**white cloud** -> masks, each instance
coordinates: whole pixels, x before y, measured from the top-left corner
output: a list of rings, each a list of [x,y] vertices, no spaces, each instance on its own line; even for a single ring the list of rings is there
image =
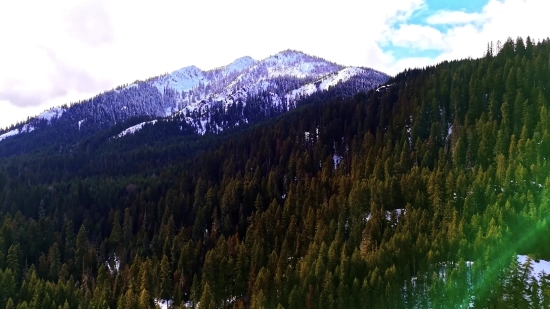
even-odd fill
[[[480,13],[465,13],[461,11],[440,11],[427,18],[427,23],[434,26],[429,26],[405,23],[394,25],[386,35],[389,39],[380,41],[381,44],[391,44],[420,51],[430,49],[440,50],[441,54],[435,58],[422,58],[414,57],[402,59],[396,59],[384,67],[385,71],[391,74],[395,74],[407,68],[434,64],[447,60],[482,57],[485,53],[487,44],[499,40],[503,42],[509,37],[516,38],[520,36],[524,38],[530,36],[532,40],[544,39],[550,36],[550,29],[545,25],[548,3],[544,0],[490,0],[483,8]],[[434,27],[435,25],[446,25],[445,30],[440,30]]]
[[[430,26],[411,24],[405,24],[400,26],[397,30],[392,31],[390,40],[394,46],[414,48],[421,50],[434,49],[441,50],[446,48],[447,44],[444,39],[444,35],[438,30]]]

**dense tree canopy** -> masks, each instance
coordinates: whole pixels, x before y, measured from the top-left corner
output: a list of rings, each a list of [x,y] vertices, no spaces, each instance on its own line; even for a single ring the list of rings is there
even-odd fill
[[[263,123],[220,135],[152,142],[153,137],[140,144],[140,137],[157,134],[152,129],[124,140],[98,142],[92,147],[76,147],[73,152],[46,151],[0,159],[0,308],[153,308],[157,299],[170,299],[173,307],[197,306],[201,308],[460,308],[550,308],[550,277],[546,274],[530,275],[533,259],[550,259],[550,177],[550,115],[550,41],[535,43],[528,38],[508,41],[481,59],[446,62],[419,70],[408,70],[391,79],[383,88],[349,97],[317,97],[293,111]],[[516,254],[529,254],[527,263],[517,263]]]

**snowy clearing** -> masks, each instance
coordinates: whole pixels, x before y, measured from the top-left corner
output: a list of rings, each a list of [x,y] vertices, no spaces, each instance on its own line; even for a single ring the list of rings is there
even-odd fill
[[[152,121],[144,122],[133,126],[126,129],[116,136],[115,137],[115,138],[119,138],[129,134],[133,134],[138,131],[142,129],[145,125],[149,124],[153,124],[154,125],[157,121],[158,120],[154,120]]]

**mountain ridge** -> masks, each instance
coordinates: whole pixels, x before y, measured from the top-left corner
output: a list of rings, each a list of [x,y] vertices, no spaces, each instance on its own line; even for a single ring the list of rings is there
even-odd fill
[[[0,142],[23,133],[36,132],[54,124],[65,123],[56,131],[62,131],[72,128],[85,135],[89,135],[135,117],[148,117],[148,122],[152,119],[183,116],[183,120],[201,135],[209,131],[217,132],[233,125],[219,126],[213,118],[225,117],[212,114],[227,113],[231,106],[236,106],[238,110],[230,117],[242,117],[232,123],[251,123],[256,116],[249,113],[260,113],[264,117],[281,113],[296,107],[297,101],[318,91],[326,91],[328,87],[316,88],[308,84],[344,70],[352,72],[367,81],[368,86],[363,89],[353,88],[349,93],[370,89],[386,81],[390,76],[375,70],[367,68],[347,67],[298,51],[288,49],[260,60],[256,60],[249,56],[243,56],[224,66],[204,71],[194,65],[181,68],[172,72],[112,89],[99,94],[89,99],[52,108],[26,121],[0,131]],[[247,102],[258,103],[254,111],[245,111]],[[333,82],[331,86],[348,81],[349,77]],[[205,127],[210,123],[211,131]],[[300,91],[305,86],[309,89]]]

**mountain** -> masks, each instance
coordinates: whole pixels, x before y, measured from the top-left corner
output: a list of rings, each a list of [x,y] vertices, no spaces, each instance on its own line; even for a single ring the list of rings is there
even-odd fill
[[[128,122],[115,136],[120,137],[124,136],[123,132],[134,132],[143,125],[136,127],[135,119],[142,119],[143,124],[155,119],[180,122],[181,132],[190,130],[200,134],[216,133],[245,124],[250,124],[278,115],[296,107],[300,101],[317,92],[325,91],[340,84],[348,88],[347,94],[370,90],[377,85],[385,82],[389,77],[381,72],[366,68],[345,67],[297,51],[287,50],[262,60],[257,61],[249,57],[242,57],[226,66],[204,72],[195,66],[186,67],[167,74],[121,86],[81,102],[54,108],[0,133],[0,141],[19,135],[32,132],[42,140],[47,140],[49,145],[63,143],[73,144],[84,138]],[[362,82],[348,83],[354,77]],[[124,131],[133,126],[134,130]]]

